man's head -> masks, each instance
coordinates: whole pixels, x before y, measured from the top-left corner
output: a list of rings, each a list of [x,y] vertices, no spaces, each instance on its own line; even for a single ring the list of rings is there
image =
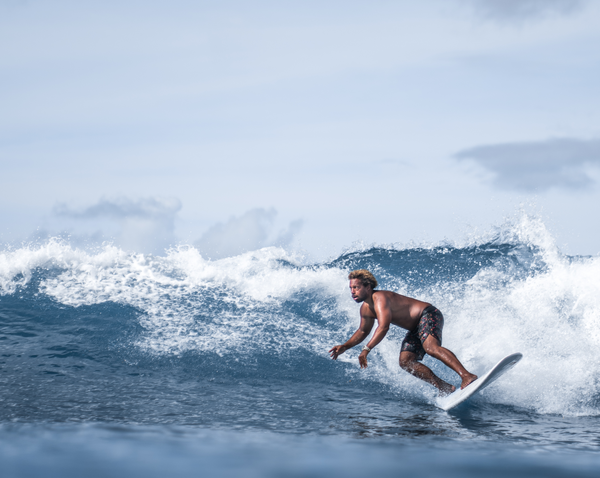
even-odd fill
[[[351,272],[348,277],[350,280],[350,286],[352,297],[356,302],[362,302],[370,296],[378,284],[374,276],[369,271],[362,269],[364,270],[356,270]]]

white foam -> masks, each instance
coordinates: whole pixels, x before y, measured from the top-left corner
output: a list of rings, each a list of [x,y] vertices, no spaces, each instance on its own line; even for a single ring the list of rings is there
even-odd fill
[[[521,351],[525,358],[508,374],[486,391],[486,400],[515,405],[545,413],[569,415],[600,415],[600,363],[597,352],[600,342],[600,258],[594,257],[572,259],[561,255],[551,236],[540,221],[522,218],[511,230],[505,230],[498,240],[529,247],[538,258],[534,263],[546,265],[544,272],[532,273],[522,279],[515,278],[513,270],[500,265],[483,268],[467,282],[432,284],[423,287],[418,293],[443,311],[445,318],[444,345],[455,352],[466,368],[477,374],[483,373],[508,354]],[[386,348],[381,351],[385,356],[386,370],[378,372],[384,382],[397,374],[397,349]],[[393,379],[403,386],[411,386],[409,379]],[[458,376],[450,374],[455,384],[459,383]]]
[[[310,319],[282,309],[280,304],[298,294],[304,294],[304,300],[325,301],[335,307],[315,311],[314,319],[328,320],[335,310],[343,315],[346,310],[347,286],[344,272],[326,267],[301,267],[295,258],[280,248],[272,247],[217,261],[204,260],[194,247],[180,247],[169,251],[166,257],[126,253],[114,246],[106,246],[94,253],[86,252],[57,241],[51,241],[46,245],[5,252],[0,256],[0,276],[3,293],[10,293],[28,281],[36,268],[54,269],[54,274],[41,281],[39,290],[63,304],[76,307],[109,301],[135,307],[141,312],[139,319],[146,332],[138,346],[157,353],[180,353],[191,350],[214,352],[218,354],[239,353],[253,349],[279,348],[283,351],[303,347],[318,353],[324,353],[336,329],[315,325]]]
[[[599,392],[595,377],[600,374],[600,361],[596,358],[600,337],[600,305],[598,294],[600,287],[600,259],[592,258],[579,262],[557,261],[551,265],[548,271],[508,285],[502,284],[506,279],[500,271],[483,270],[468,283],[461,300],[446,306],[447,315],[445,344],[454,350],[469,368],[480,374],[509,352],[522,352],[525,358],[509,375],[498,382],[496,399],[534,409],[544,413],[583,414],[598,413],[597,405],[593,404]]]

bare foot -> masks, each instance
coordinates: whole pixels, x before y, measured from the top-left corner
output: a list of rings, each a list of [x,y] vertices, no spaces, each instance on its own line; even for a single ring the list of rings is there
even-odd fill
[[[467,376],[462,379],[461,388],[462,389],[463,389],[473,382],[478,378],[476,375],[472,374],[469,373]]]
[[[443,382],[439,389],[439,396],[444,397],[454,392],[457,389],[453,385]]]

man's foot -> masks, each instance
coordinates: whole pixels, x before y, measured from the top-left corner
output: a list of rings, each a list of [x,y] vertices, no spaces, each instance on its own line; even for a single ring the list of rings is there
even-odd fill
[[[462,379],[461,388],[462,389],[463,389],[473,382],[479,377],[477,376],[469,373],[467,376]]]
[[[444,382],[441,385],[440,383],[439,392],[440,397],[444,397],[451,394],[452,393],[456,390],[456,387],[448,383]]]

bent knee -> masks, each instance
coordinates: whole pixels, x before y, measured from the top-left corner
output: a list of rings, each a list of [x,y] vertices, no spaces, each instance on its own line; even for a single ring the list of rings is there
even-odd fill
[[[417,362],[416,358],[413,353],[409,356],[400,356],[399,363],[400,367],[405,370],[412,370]]]

